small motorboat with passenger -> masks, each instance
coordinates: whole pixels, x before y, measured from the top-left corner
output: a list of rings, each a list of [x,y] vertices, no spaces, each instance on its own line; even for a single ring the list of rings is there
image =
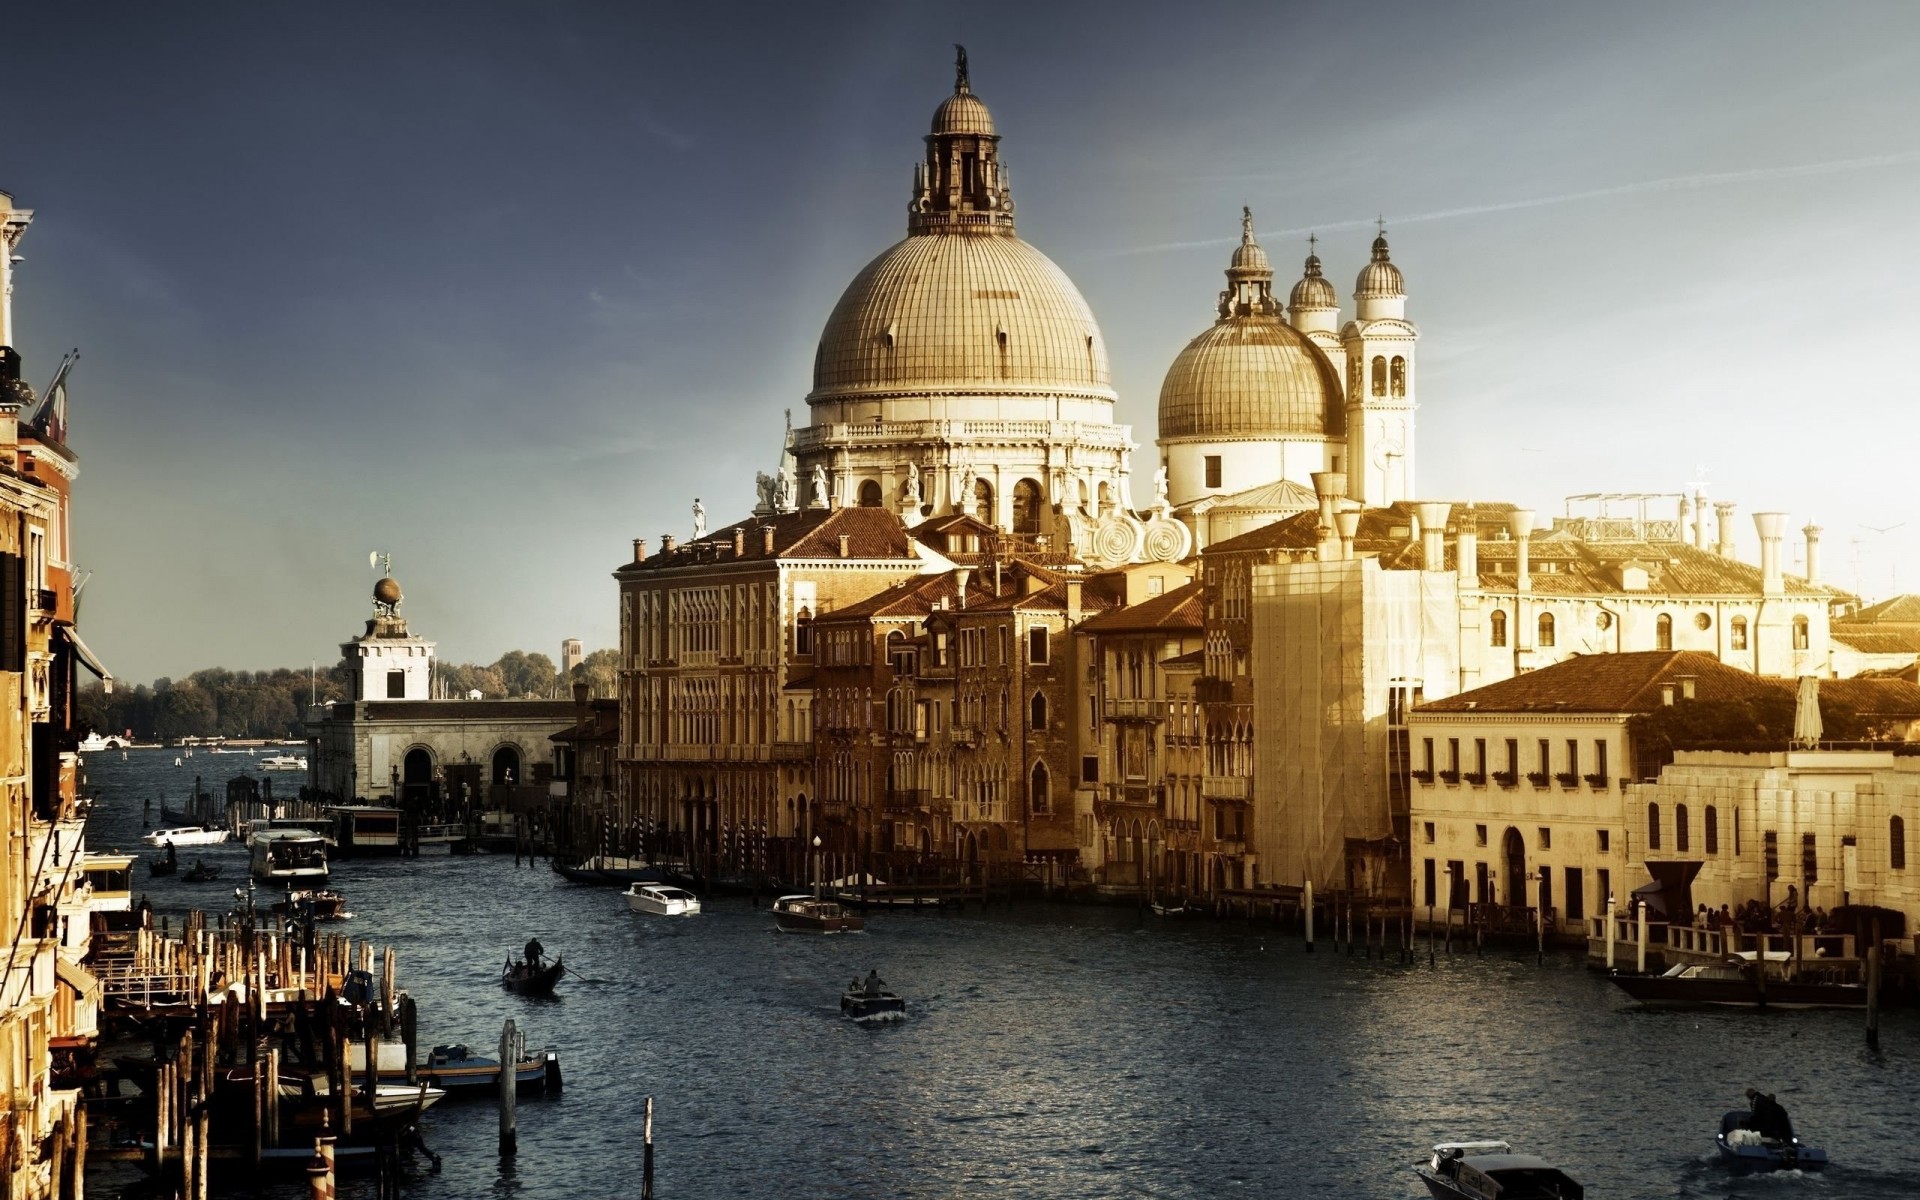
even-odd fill
[[[1430,1160],[1414,1168],[1435,1200],[1584,1200],[1584,1187],[1563,1171],[1537,1156],[1513,1153],[1510,1144],[1503,1141],[1445,1142],[1435,1145]]]
[[[1747,1089],[1748,1108],[1728,1111],[1723,1115],[1715,1141],[1722,1161],[1738,1173],[1751,1173],[1781,1170],[1820,1171],[1827,1165],[1828,1157],[1823,1149],[1804,1144],[1795,1134],[1788,1114],[1772,1095]]]
[[[653,883],[635,883],[630,885],[625,894],[630,911],[649,915],[670,916],[698,915],[701,911],[701,903],[697,896],[683,889],[669,885]]]
[[[855,979],[844,993],[841,1002],[841,1010],[844,1015],[856,1021],[904,1020],[906,1006],[904,998],[888,989],[874,970],[864,980]]]
[[[850,913],[837,901],[825,900],[802,894],[783,896],[776,899],[773,908],[777,930],[784,932],[824,934],[846,932],[859,932],[864,930],[864,917]]]
[[[180,877],[183,881],[192,883],[210,882],[220,877],[221,869],[219,865],[196,858],[191,867]]]

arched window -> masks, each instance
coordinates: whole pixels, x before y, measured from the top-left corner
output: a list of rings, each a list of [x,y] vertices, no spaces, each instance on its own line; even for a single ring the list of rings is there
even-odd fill
[[[1036,692],[1030,703],[1030,728],[1035,731],[1041,731],[1047,729],[1048,719],[1048,709],[1046,695],[1042,692]]]
[[[982,524],[995,525],[994,494],[992,486],[984,478],[975,480],[974,489],[974,515]]]
[[[1904,820],[1900,815],[1893,815],[1889,821],[1889,857],[1890,868],[1896,870],[1904,870],[1906,866],[1906,857],[1904,835]]]
[[[1403,397],[1407,394],[1406,361],[1403,356],[1394,356],[1391,361],[1391,394],[1395,397]]]
[[[1650,850],[1659,850],[1662,844],[1661,835],[1660,811],[1657,803],[1650,803],[1647,810],[1648,838],[1647,845]]]
[[[1012,520],[1014,532],[1032,534],[1040,532],[1040,517],[1043,501],[1040,483],[1031,479],[1021,479],[1015,484],[1012,495]]]
[[[1793,649],[1797,651],[1804,651],[1810,649],[1810,629],[1808,619],[1803,616],[1796,616],[1793,621]]]
[[[1494,609],[1489,616],[1489,633],[1490,645],[1494,647],[1505,647],[1507,643],[1507,616],[1503,610]]]
[[[1382,398],[1388,394],[1387,359],[1383,356],[1374,356],[1371,361],[1371,395]]]
[[[858,502],[860,507],[878,508],[882,506],[882,490],[878,481],[869,479],[861,483],[858,495]]]
[[[1748,646],[1748,620],[1743,616],[1736,616],[1731,619],[1729,630],[1730,648],[1734,650],[1746,650]]]
[[[1676,805],[1675,826],[1675,839],[1677,852],[1686,853],[1690,847],[1690,826],[1688,810],[1686,804]]]
[[[1717,807],[1709,805],[1704,809],[1704,836],[1705,852],[1709,855],[1714,855],[1718,853]]]
[[[1044,762],[1036,762],[1031,772],[1029,801],[1031,814],[1037,816],[1050,815],[1050,777]]]
[[[1542,648],[1555,646],[1556,640],[1555,617],[1550,613],[1543,613],[1538,617],[1537,628],[1537,645]]]
[[[1655,641],[1657,650],[1668,651],[1673,650],[1673,624],[1671,616],[1665,613],[1660,613],[1656,619]]]
[[[810,609],[803,608],[796,619],[795,630],[795,656],[810,656],[813,652],[813,641],[812,620]]]

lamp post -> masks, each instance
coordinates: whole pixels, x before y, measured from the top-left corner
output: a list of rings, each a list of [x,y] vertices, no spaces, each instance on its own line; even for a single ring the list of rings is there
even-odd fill
[[[1606,964],[1610,973],[1614,970],[1616,963],[1615,939],[1617,919],[1615,909],[1615,896],[1610,891],[1606,898],[1605,917],[1605,932]]]
[[[1451,937],[1455,890],[1454,869],[1450,862],[1442,871],[1446,881],[1447,888],[1446,915],[1446,929],[1445,940],[1447,952],[1451,955]]]
[[[813,895],[816,900],[820,898],[819,864],[820,850],[822,843],[821,837],[816,834],[812,839],[813,861],[812,865]]]
[[[1545,900],[1549,877],[1549,869],[1543,865],[1540,869],[1527,875],[1526,878],[1537,883],[1536,902],[1537,965],[1544,965],[1544,938],[1546,914]]]

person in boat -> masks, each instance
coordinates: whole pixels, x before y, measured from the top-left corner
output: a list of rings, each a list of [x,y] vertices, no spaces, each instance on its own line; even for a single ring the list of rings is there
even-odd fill
[[[531,938],[524,948],[524,960],[529,969],[536,969],[540,967],[544,956],[544,948],[537,938]]]
[[[177,851],[172,840],[168,839],[165,843],[166,859],[169,869],[177,868]]]
[[[870,970],[864,982],[864,993],[868,996],[878,996],[884,989],[884,985],[877,973],[877,970]]]
[[[1766,1138],[1790,1141],[1793,1135],[1790,1119],[1784,1107],[1779,1104],[1773,1095],[1761,1093],[1750,1087],[1746,1092],[1750,1112],[1749,1126]]]

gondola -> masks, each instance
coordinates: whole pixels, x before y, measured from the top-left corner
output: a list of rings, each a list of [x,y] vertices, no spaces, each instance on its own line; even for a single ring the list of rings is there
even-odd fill
[[[551,995],[565,969],[562,958],[557,958],[550,963],[543,962],[509,961],[503,968],[500,978],[501,986],[520,995]]]
[[[177,856],[161,855],[147,860],[150,877],[161,877],[175,875],[178,869]]]
[[[220,874],[220,867],[216,864],[210,863],[196,858],[193,865],[181,876],[183,881],[195,883],[207,882],[217,879]]]

